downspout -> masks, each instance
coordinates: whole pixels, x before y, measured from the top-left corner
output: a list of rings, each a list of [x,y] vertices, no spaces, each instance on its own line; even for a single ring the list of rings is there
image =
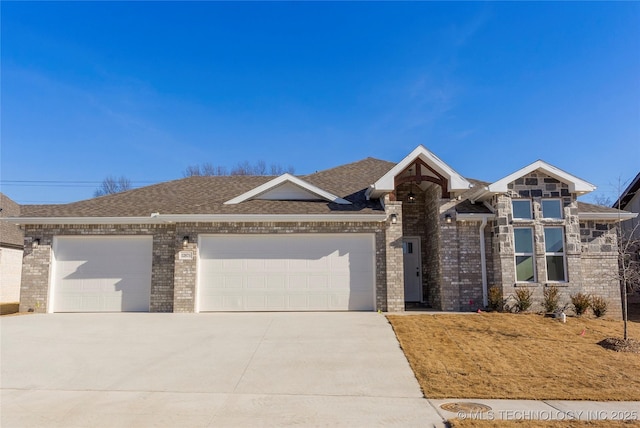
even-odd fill
[[[487,217],[483,216],[481,225],[479,229],[480,239],[480,254],[481,260],[482,282],[483,302],[484,308],[488,307],[488,292],[486,260],[485,239],[484,230],[487,224]]]

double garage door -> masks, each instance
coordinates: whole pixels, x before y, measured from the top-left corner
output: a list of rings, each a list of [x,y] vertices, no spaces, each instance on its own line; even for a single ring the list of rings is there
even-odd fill
[[[370,234],[296,234],[292,235],[206,235],[199,237],[199,257],[196,311],[283,311],[328,310],[372,310],[375,306],[374,237]],[[152,237],[57,237],[54,242],[54,262],[52,276],[51,306],[55,312],[98,312],[149,311],[151,287]]]

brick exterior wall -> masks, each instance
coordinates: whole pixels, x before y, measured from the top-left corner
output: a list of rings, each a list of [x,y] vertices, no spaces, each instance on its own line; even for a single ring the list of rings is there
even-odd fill
[[[474,311],[483,307],[482,272],[480,249],[480,222],[459,221],[457,224],[457,239],[460,244],[459,249],[458,265],[459,273],[459,310],[466,311]],[[485,240],[485,250],[490,247]]]
[[[195,311],[198,254],[197,249],[197,238],[199,234],[249,234],[298,233],[371,233],[375,236],[376,296],[376,309],[398,311],[404,310],[404,296],[403,281],[398,281],[396,277],[402,273],[401,221],[399,226],[377,222],[348,222],[278,223],[183,223],[167,225],[26,225],[25,230],[25,249],[22,274],[20,311],[48,312],[49,282],[53,240],[58,236],[153,235],[150,312],[191,312]],[[401,242],[394,252],[390,251],[390,256],[396,270],[387,294],[387,226],[390,230],[389,237]],[[192,253],[190,259],[179,256],[184,251]],[[184,236],[189,236],[189,244],[183,245]],[[38,246],[33,245],[35,239],[41,240]],[[400,268],[397,273],[398,259]]]
[[[152,273],[150,312],[173,312],[173,282],[175,243],[175,226],[171,225],[25,225],[25,251],[23,263],[20,303],[20,311],[48,312],[49,281],[53,241],[56,236],[153,235]],[[38,246],[33,245],[36,239],[41,240]]]
[[[405,307],[404,286],[404,274],[403,243],[402,241],[404,224],[403,219],[403,206],[402,202],[390,201],[388,194],[385,197],[385,209],[388,220],[394,213],[397,217],[397,223],[393,225],[389,219],[386,226],[385,241],[385,248],[376,248],[377,258],[379,258],[378,253],[386,258],[383,264],[377,266],[385,266],[386,302],[379,294],[377,300],[378,308],[392,312],[399,312],[404,311]],[[377,259],[377,263],[381,262]]]

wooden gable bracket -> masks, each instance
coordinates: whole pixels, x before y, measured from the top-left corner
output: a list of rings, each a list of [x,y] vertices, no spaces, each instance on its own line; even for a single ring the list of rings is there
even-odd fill
[[[443,176],[419,158],[417,158],[414,162],[405,168],[394,180],[394,185],[396,188],[401,184],[408,182],[414,182],[419,184],[423,181],[427,181],[439,185],[442,189],[442,198],[450,198],[450,194],[448,190],[448,180]],[[418,166],[423,166],[433,173],[437,178],[430,176],[420,174]],[[404,177],[398,177],[406,171],[415,167],[415,174]]]

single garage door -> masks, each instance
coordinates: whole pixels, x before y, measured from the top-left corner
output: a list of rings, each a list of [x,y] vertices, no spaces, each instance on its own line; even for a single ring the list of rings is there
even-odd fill
[[[113,236],[111,237],[55,237],[54,242],[54,254],[52,306],[54,312],[100,312],[149,311],[152,256],[152,237],[129,237]]]
[[[298,311],[321,310],[373,310],[375,283],[374,261],[375,257],[373,234],[296,234],[292,235],[215,235],[201,236],[199,242],[198,311]]]

